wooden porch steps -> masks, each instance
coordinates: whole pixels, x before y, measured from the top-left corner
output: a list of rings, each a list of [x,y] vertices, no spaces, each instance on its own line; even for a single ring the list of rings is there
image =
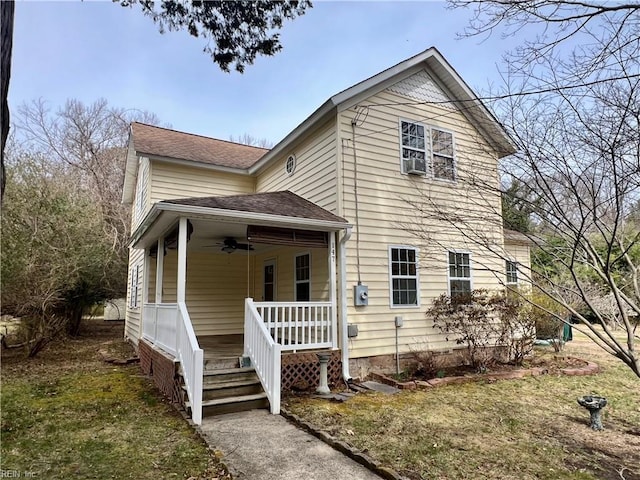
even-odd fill
[[[203,417],[269,407],[267,396],[253,367],[237,367],[233,368],[206,369],[203,376],[203,390],[202,401]],[[185,405],[189,411],[190,406],[185,392]]]

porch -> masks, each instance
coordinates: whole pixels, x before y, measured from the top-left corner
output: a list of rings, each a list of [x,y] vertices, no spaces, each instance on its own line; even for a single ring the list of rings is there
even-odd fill
[[[142,270],[140,338],[171,356],[179,365],[194,422],[200,424],[203,410],[215,400],[203,398],[203,386],[210,380],[208,376],[249,365],[254,369],[273,413],[279,413],[282,353],[315,350],[338,351],[338,324],[337,247],[340,230],[348,231],[349,225],[342,219],[289,192],[269,194],[193,199],[156,204],[135,234],[131,246],[144,250]],[[290,209],[294,216],[275,215],[273,211],[283,199],[293,204],[281,207]],[[259,208],[268,212],[256,214],[256,196]],[[240,380],[234,379],[220,383],[237,384]],[[265,203],[265,199],[275,199],[276,205]],[[253,300],[254,296],[262,297],[258,303]]]
[[[279,413],[283,354],[307,351],[326,351],[337,350],[337,322],[331,311],[331,302],[255,302],[248,297],[245,301],[245,334],[195,336],[189,322],[188,312],[178,304],[163,303],[159,304],[145,303],[143,310],[143,339],[171,356],[179,363],[185,391],[194,422],[199,423],[205,410],[217,406],[219,413],[227,412],[229,404],[245,402],[246,406],[261,406],[260,399],[266,399],[273,414]],[[257,376],[255,382],[251,377],[253,370]],[[258,383],[263,387],[259,392],[255,387]],[[225,398],[223,389],[227,389]]]

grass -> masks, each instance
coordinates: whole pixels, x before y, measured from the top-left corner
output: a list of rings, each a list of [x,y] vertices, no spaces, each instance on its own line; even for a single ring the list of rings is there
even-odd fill
[[[596,376],[574,377],[550,375],[519,380],[446,386],[425,391],[404,391],[396,395],[362,394],[341,404],[306,397],[289,399],[288,408],[312,423],[364,451],[374,458],[412,479],[617,479],[640,479],[640,380],[620,362],[597,349],[587,338],[577,334],[566,349],[567,353],[598,362],[604,371]],[[604,411],[605,432],[594,432],[588,428],[588,413],[577,405],[576,398],[586,394],[599,394],[608,397],[609,405]]]
[[[20,472],[21,479],[27,476],[51,479],[150,479],[213,478],[224,477],[224,467],[178,413],[158,395],[148,379],[140,375],[138,366],[115,367],[102,361],[97,351],[106,349],[112,355],[124,358],[131,356],[130,347],[122,341],[122,323],[110,324],[95,319],[88,323],[83,338],[64,341],[49,348],[35,359],[25,359],[19,351],[3,351],[2,364],[1,427],[1,471]]]

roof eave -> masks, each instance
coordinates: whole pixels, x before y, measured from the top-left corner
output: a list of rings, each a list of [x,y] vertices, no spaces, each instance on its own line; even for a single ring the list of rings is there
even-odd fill
[[[238,168],[219,165],[193,160],[162,156],[144,152],[136,152],[137,155],[147,157],[151,160],[177,165],[189,166],[224,172],[238,174],[247,175],[249,174],[249,170],[245,168]]]
[[[229,223],[237,223],[257,225],[273,226],[323,231],[338,231],[350,228],[353,226],[346,222],[333,221],[259,213],[198,206],[184,205],[160,202],[153,205],[141,223],[132,234],[129,243],[130,247],[136,248],[147,232],[163,214],[173,214],[171,219],[183,216],[194,218],[216,219]]]

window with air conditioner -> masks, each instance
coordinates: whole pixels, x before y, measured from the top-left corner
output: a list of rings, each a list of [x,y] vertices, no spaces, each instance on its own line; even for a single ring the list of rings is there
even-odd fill
[[[454,149],[454,138],[453,133],[434,127],[415,122],[401,120],[400,125],[401,155],[401,167],[402,173],[413,175],[430,176],[435,179],[452,181],[456,181],[456,169]]]

